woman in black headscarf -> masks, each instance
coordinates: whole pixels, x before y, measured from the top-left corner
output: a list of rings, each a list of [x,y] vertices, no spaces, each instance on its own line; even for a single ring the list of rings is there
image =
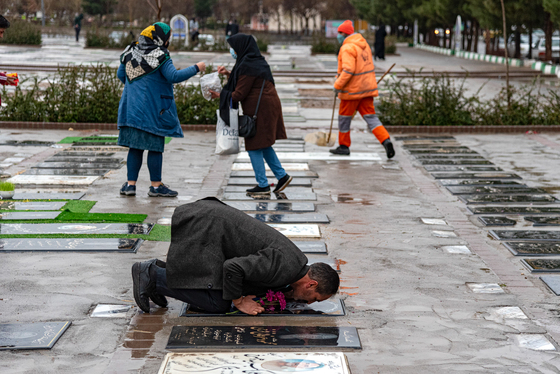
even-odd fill
[[[218,67],[218,73],[228,76],[228,81],[220,95],[220,116],[229,126],[229,111],[230,105],[237,109],[239,101],[242,105],[244,115],[254,116],[260,92],[264,81],[264,87],[257,117],[256,136],[245,139],[245,147],[249,154],[258,185],[246,191],[251,195],[263,195],[270,194],[270,187],[267,180],[264,162],[265,160],[279,182],[274,190],[275,193],[283,191],[293,179],[284,170],[272,146],[277,139],[287,139],[283,120],[281,103],[275,88],[274,81],[269,65],[261,54],[253,36],[242,34],[237,34],[230,37],[227,41],[231,47],[230,51],[236,62],[231,72],[227,70],[222,66]],[[215,93],[213,97],[219,97]]]

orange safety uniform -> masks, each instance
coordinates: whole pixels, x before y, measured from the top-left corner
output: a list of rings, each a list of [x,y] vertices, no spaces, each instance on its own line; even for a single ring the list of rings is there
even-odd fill
[[[376,114],[372,99],[378,95],[378,91],[371,49],[364,37],[359,32],[347,37],[344,41],[338,55],[338,75],[333,87],[341,92],[337,95],[341,101],[339,109],[339,145],[350,147],[351,142],[350,135],[350,127],[352,118],[357,110],[361,114],[369,128],[381,144],[390,137],[388,133]]]

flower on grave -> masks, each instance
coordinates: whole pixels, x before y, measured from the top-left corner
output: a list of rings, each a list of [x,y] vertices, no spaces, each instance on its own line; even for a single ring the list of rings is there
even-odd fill
[[[259,299],[258,302],[264,307],[266,312],[272,312],[277,311],[277,308],[279,309],[278,311],[283,311],[286,307],[286,302],[285,297],[283,293],[279,291],[275,292],[270,289],[265,295],[265,297]]]

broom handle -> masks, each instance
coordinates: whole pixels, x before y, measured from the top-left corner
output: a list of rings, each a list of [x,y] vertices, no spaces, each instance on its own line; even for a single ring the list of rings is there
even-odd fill
[[[335,110],[336,106],[336,101],[338,94],[336,91],[335,93],[333,107],[332,115],[331,120],[330,128],[327,140],[327,145],[329,142],[331,137],[333,125],[334,119]]]
[[[382,81],[387,74],[391,71],[396,64],[395,62],[383,75],[379,80],[377,83],[378,84]]]

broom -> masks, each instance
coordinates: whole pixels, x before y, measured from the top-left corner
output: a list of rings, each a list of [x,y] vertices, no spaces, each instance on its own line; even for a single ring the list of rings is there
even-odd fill
[[[321,131],[307,134],[304,139],[307,142],[315,144],[319,146],[326,146],[331,147],[335,144],[335,140],[332,136],[332,131],[333,125],[336,106],[336,100],[339,93],[335,93],[331,120],[329,133],[327,134]],[[393,68],[396,64],[394,63],[383,75],[378,81],[377,83],[378,85]]]

